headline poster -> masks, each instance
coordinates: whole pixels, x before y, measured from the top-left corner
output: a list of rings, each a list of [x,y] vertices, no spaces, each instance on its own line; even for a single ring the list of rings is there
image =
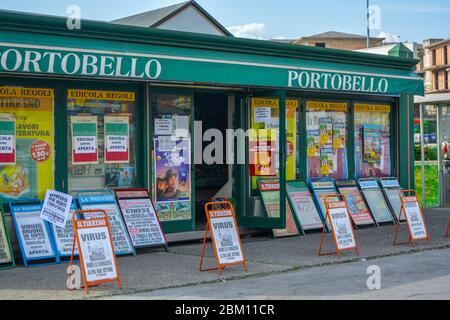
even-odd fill
[[[329,216],[333,230],[334,235],[336,240],[338,249],[343,250],[354,248],[356,244],[353,233],[353,231],[349,215],[348,214],[345,202],[337,202],[329,204]]]
[[[0,125],[0,133],[1,139],[0,150],[0,199],[5,203],[18,198],[35,198],[44,199],[46,189],[54,189],[54,115],[53,111],[54,105],[54,93],[53,89],[37,88],[0,87],[0,115],[4,120],[10,119]],[[13,118],[15,123],[15,127],[13,131]],[[10,152],[11,147],[14,151]]]
[[[45,220],[62,228],[65,226],[67,217],[71,207],[73,196],[53,190],[47,190],[45,198],[41,211],[41,219]]]
[[[67,218],[66,222],[63,228],[59,227],[52,223],[53,232],[57,248],[61,256],[70,256],[72,252],[72,248],[74,239],[74,228],[72,219],[76,209],[75,206],[72,206]],[[78,247],[75,243],[75,248],[74,255],[78,255]]]
[[[104,144],[105,148],[104,162],[108,164],[111,163],[115,163],[128,164],[130,161],[130,129],[129,120],[130,120],[128,116],[104,116],[104,132],[105,140]]]
[[[392,216],[383,195],[381,189],[371,189],[363,190],[364,195],[372,213],[378,223],[388,222],[392,221]]]
[[[220,265],[231,264],[243,261],[243,255],[238,235],[238,231],[233,214],[230,210],[220,210],[216,211],[209,211],[209,217],[210,225],[219,261]]]
[[[87,282],[91,282],[105,280],[113,279],[117,278],[117,272],[109,231],[105,221],[106,220],[100,219],[97,227],[93,227],[89,224],[89,220],[81,220],[77,221],[77,239],[82,256],[82,261],[86,276]]]
[[[55,254],[51,244],[50,236],[46,227],[45,221],[40,218],[41,208],[40,203],[35,205],[19,205],[14,207],[13,212],[14,210],[15,219],[19,232],[18,236],[21,242],[27,259],[35,258],[48,257],[54,256]]]
[[[70,116],[71,123],[72,145],[72,164],[76,165],[87,164],[98,164],[98,141],[97,116]]]
[[[162,245],[166,243],[164,236],[155,211],[150,199],[146,198],[147,199],[120,199],[118,202],[132,242],[134,247],[138,247]]]
[[[405,214],[407,218],[411,235],[414,240],[419,240],[423,239],[427,237],[427,231],[425,226],[425,222],[424,220],[416,197],[405,197],[403,204],[405,210]]]
[[[301,225],[303,230],[307,230],[318,229],[322,228],[323,224],[316,207],[307,187],[304,182],[296,181],[291,182],[287,182],[286,187],[287,194],[288,198],[292,205],[293,210],[297,217]]]

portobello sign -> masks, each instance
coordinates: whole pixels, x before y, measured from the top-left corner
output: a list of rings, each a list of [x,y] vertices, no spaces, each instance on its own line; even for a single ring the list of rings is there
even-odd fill
[[[82,52],[64,52],[41,50],[29,50],[22,48],[9,48],[5,49],[0,46],[0,71],[17,72],[54,74],[71,76],[75,75],[96,77],[110,77],[144,79],[153,80],[158,79],[161,74],[162,68],[161,63],[156,59],[151,59],[135,56],[123,55],[101,55]]]
[[[227,85],[234,86],[287,88],[309,90],[349,92],[388,95],[398,95],[402,93],[423,94],[423,80],[409,70],[397,70],[348,64],[340,64],[336,62],[322,62],[300,58],[296,59],[271,56],[262,56],[255,54],[235,54],[230,52],[198,49],[181,50],[170,46],[124,43],[85,40],[86,48],[72,48],[69,43],[60,47],[39,44],[40,35],[36,35],[36,44],[29,44],[6,42],[0,42],[0,73],[40,74],[42,75],[99,78],[124,79],[138,81],[151,81]],[[113,49],[96,49],[101,47]]]

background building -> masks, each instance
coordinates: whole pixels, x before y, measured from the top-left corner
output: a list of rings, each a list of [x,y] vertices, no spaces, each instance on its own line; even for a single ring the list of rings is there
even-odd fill
[[[367,48],[367,37],[360,35],[347,33],[332,31],[322,33],[318,34],[301,38],[294,42],[294,44],[313,46],[320,47],[339,49],[348,50],[355,50],[360,49]],[[383,44],[384,38],[371,37],[370,41],[371,47],[375,47],[379,46]]]

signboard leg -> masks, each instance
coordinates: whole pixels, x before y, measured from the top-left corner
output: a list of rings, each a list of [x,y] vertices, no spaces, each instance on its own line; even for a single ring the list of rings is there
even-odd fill
[[[413,247],[415,247],[415,242],[412,238],[410,234],[407,242],[397,242],[398,231],[399,231],[401,224],[401,217],[403,212],[404,214],[404,209],[402,206],[400,213],[398,217],[399,218],[395,220],[396,228],[395,226],[394,239],[393,245],[395,246],[398,245],[410,244],[412,242]]]
[[[450,220],[447,226],[447,229],[445,235],[445,237],[448,237],[446,238],[450,237],[449,235],[450,225]]]
[[[219,273],[221,273],[221,269],[219,264],[219,266],[215,268],[211,268],[205,269],[203,267],[203,262],[206,246],[207,242],[207,238],[208,234],[210,231],[210,226],[208,222],[205,232],[204,237],[204,238],[200,260],[200,272],[204,272],[209,271],[219,270]]]
[[[339,250],[334,251],[336,252],[324,253],[322,251],[323,247],[323,243],[327,232],[327,225],[328,213],[325,218],[325,219],[322,231],[320,243],[319,252],[319,256],[324,256],[336,254],[340,257],[340,254]]]

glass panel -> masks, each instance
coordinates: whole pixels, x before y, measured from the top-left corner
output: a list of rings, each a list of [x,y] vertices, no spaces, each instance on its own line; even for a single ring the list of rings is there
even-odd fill
[[[252,195],[261,198],[260,207],[254,205],[254,215],[263,217],[276,218],[280,218],[280,192],[279,171],[279,136],[280,112],[278,99],[260,98],[251,98],[250,119],[249,146],[249,174],[251,177],[251,187]],[[257,204],[257,198],[253,198]]]
[[[54,91],[50,89],[7,87],[0,87],[0,115],[1,119],[0,138],[0,199],[6,202],[13,199],[24,198],[44,198],[47,189],[53,189],[54,185]]]
[[[346,179],[348,175],[347,144],[347,103],[341,103],[327,102],[307,101],[306,121],[307,125],[307,171],[308,178],[317,177],[330,177],[336,179]]]
[[[192,188],[191,165],[191,134],[190,130],[191,114],[193,106],[192,97],[183,95],[152,95],[153,119],[153,135],[154,139],[153,144],[154,149],[152,150],[153,176],[152,186],[156,209],[162,222],[179,221],[192,219]]]
[[[127,92],[88,90],[70,90],[68,92],[67,107],[68,111],[68,185],[69,191],[88,189],[121,188],[136,187],[136,157],[135,152],[136,140],[135,115],[136,101],[134,92]]]
[[[391,176],[391,150],[390,119],[391,109],[390,105],[365,104],[361,103],[355,104],[354,121],[355,151],[355,169],[357,178],[380,177],[387,177]]]

